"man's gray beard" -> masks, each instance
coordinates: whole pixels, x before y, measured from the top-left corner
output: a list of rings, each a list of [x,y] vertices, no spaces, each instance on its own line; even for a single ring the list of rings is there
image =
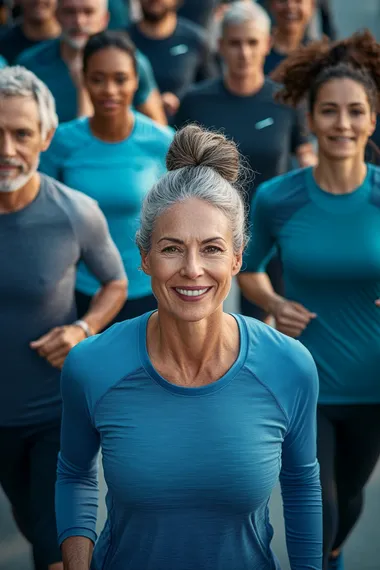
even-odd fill
[[[86,39],[79,39],[77,40],[64,32],[62,32],[61,36],[64,42],[68,44],[72,49],[79,51],[83,50],[88,40]]]
[[[39,158],[36,163],[28,172],[20,174],[19,176],[14,179],[10,180],[1,180],[0,176],[0,193],[9,193],[14,192],[19,190],[28,183],[37,170],[39,165]]]

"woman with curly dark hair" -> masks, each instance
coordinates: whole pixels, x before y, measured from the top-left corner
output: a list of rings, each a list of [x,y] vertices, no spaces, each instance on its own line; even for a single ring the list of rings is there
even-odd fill
[[[299,340],[310,350],[318,367],[320,382],[318,418],[318,455],[320,466],[324,513],[324,570],[343,569],[341,548],[358,519],[363,505],[363,490],[380,456],[380,310],[380,184],[380,168],[365,162],[364,155],[368,140],[375,129],[380,87],[380,46],[366,30],[340,42],[321,41],[299,49],[278,68],[275,79],[284,85],[277,95],[281,101],[295,105],[308,98],[310,126],[318,141],[319,162],[316,167],[294,171],[263,184],[256,195],[252,211],[252,240],[246,259],[246,272],[240,275],[240,284],[246,297],[272,314],[280,331]],[[266,275],[262,270],[262,263],[275,244],[280,249],[283,263],[286,299],[275,294]]]

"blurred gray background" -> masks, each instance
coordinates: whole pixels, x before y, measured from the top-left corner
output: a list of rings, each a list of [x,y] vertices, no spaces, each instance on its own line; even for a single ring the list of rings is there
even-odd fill
[[[380,465],[379,465],[368,487],[365,511],[359,524],[347,544],[345,551],[345,558],[346,570],[380,570],[380,521],[378,514],[380,503]],[[28,545],[18,533],[11,517],[9,505],[0,488],[0,570],[32,570]],[[340,36],[350,35],[359,28],[369,27],[380,41],[380,0],[331,0],[334,8],[337,26]],[[282,513],[282,505],[278,488],[273,497],[271,508],[271,518],[275,531],[273,547],[282,565],[282,570],[290,570],[285,547]],[[235,310],[236,288],[234,287],[228,301],[228,309]],[[99,511],[99,530],[104,523],[105,517],[104,503]],[[106,489],[102,478],[101,488],[104,495]]]

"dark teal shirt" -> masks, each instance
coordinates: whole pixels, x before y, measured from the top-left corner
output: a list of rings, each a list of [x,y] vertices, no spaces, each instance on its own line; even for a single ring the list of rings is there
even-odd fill
[[[292,570],[322,570],[322,511],[318,464],[316,458],[316,408],[318,380],[315,365],[308,351],[298,342],[253,319],[236,316],[240,332],[240,350],[235,364],[217,381],[199,388],[187,388],[168,382],[153,368],[146,346],[146,333],[149,313],[117,325],[100,335],[85,341],[73,349],[65,363],[61,383],[64,405],[61,446],[56,493],[56,507],[59,543],[71,536],[84,536],[94,541],[98,498],[97,477],[97,457],[101,445],[107,490],[108,519],[94,550],[92,570],[272,570],[280,568],[271,549],[272,529],[269,519],[268,501],[280,477],[284,504],[288,551]]]
[[[311,167],[275,178],[259,187],[251,210],[252,238],[245,258],[247,271],[261,271],[263,261],[275,244],[279,248],[283,262],[286,298],[302,304],[311,311],[317,313],[317,318],[311,321],[299,339],[309,349],[317,364],[320,382],[320,402],[324,404],[360,404],[380,402],[380,309],[374,303],[380,296],[380,168],[369,165],[365,183],[350,194],[336,195],[326,192],[316,185]]]

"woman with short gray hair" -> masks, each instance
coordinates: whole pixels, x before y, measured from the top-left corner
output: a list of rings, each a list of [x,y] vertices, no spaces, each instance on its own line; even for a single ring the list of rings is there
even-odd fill
[[[318,464],[316,460],[315,416],[318,382],[314,361],[302,345],[256,320],[223,312],[223,303],[229,293],[232,277],[240,271],[246,237],[243,199],[237,186],[240,164],[236,145],[223,136],[190,125],[177,133],[167,155],[168,172],[151,190],[144,202],[137,239],[144,273],[150,275],[159,310],[116,325],[72,350],[61,377],[64,411],[56,500],[59,538],[67,570],[126,570],[272,570],[281,568],[270,548],[273,531],[269,522],[268,501],[279,478],[282,486],[288,549],[292,570],[321,570],[322,538],[322,514]],[[94,550],[97,503],[97,458],[101,444],[107,489],[108,520]]]

